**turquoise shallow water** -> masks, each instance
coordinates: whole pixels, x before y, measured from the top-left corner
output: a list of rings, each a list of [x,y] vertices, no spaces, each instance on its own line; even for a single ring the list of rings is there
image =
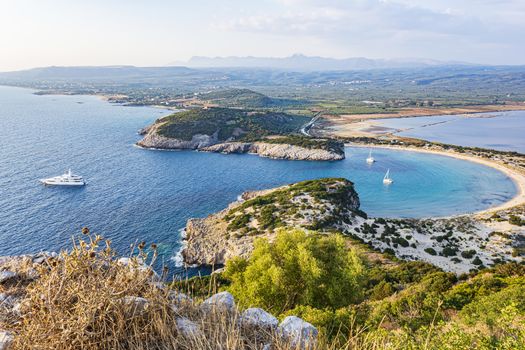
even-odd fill
[[[362,209],[374,216],[405,217],[440,216],[476,211],[504,202],[517,193],[514,183],[502,173],[478,164],[441,156],[393,150],[374,150],[377,161],[372,167],[365,164],[368,149],[347,148],[347,160],[336,162],[315,162],[272,160],[250,155],[228,155],[183,151],[172,152],[144,150],[132,146],[139,138],[136,131],[167,112],[163,110],[112,105],[92,96],[35,96],[30,90],[0,87],[0,240],[0,255],[25,253],[43,249],[56,250],[69,244],[71,235],[85,225],[111,239],[122,254],[126,253],[130,243],[142,239],[159,243],[162,259],[169,260],[180,247],[179,230],[190,217],[202,217],[222,209],[244,191],[268,188],[301,180],[323,177],[346,177],[354,182],[362,202]],[[69,167],[86,178],[88,185],[82,188],[49,188],[37,183],[39,178],[58,175]],[[389,187],[382,186],[382,178],[388,167],[396,183]]]

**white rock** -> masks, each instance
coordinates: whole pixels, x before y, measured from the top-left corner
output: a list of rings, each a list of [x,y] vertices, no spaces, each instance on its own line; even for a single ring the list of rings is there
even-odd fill
[[[190,337],[195,337],[201,334],[201,332],[199,326],[194,322],[188,319],[183,317],[180,317],[176,319],[176,325],[178,330],[182,336],[187,338]]]
[[[314,346],[317,340],[318,332],[314,326],[298,317],[294,316],[288,316],[283,320],[278,329],[278,333],[290,343],[293,347],[299,346],[302,348]]]
[[[0,350],[7,350],[12,342],[13,341],[13,337],[11,333],[6,331],[1,331],[0,329]]]
[[[205,300],[202,304],[202,308],[207,311],[214,308],[217,310],[234,311],[235,307],[235,303],[234,298],[230,293],[225,291],[226,292],[221,292],[216,294]]]
[[[0,305],[1,305],[8,302],[10,297],[9,295],[8,297],[8,295],[4,293],[0,293]]]
[[[55,258],[56,257],[59,255],[55,252],[52,252],[44,251],[33,255],[32,260],[32,262],[38,264],[42,264],[47,259],[51,257]]]
[[[167,287],[165,283],[160,281],[152,281],[154,282],[149,282],[149,286],[150,285],[157,288],[161,290],[165,290]]]
[[[240,324],[243,326],[247,326],[258,327],[268,329],[274,329],[278,327],[279,322],[277,318],[260,308],[249,308],[242,313],[239,319]]]
[[[3,283],[9,280],[10,279],[14,278],[18,276],[18,274],[14,272],[6,270],[7,271],[1,271],[0,274],[0,283]]]
[[[37,279],[41,276],[40,275],[36,269],[32,268],[28,270],[26,274],[29,279]]]

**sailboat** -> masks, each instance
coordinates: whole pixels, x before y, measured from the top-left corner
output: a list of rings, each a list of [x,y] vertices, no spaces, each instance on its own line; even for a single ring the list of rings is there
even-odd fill
[[[375,162],[375,160],[372,156],[371,153],[371,149],[369,152],[368,158],[366,158],[366,162],[369,164],[371,164]]]
[[[392,184],[393,182],[393,180],[391,179],[389,174],[390,170],[391,169],[388,169],[385,175],[383,180],[383,184],[388,185]]]

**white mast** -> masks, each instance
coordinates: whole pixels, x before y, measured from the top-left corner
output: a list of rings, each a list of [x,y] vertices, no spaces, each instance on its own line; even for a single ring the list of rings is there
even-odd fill
[[[384,177],[383,182],[383,183],[388,185],[393,183],[393,180],[390,178],[389,173],[390,170],[388,169]]]

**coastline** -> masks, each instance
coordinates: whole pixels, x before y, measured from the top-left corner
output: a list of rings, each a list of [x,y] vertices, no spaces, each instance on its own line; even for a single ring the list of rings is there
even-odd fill
[[[473,162],[493,168],[505,174],[513,181],[517,188],[517,192],[515,196],[506,202],[499,205],[475,212],[455,215],[455,217],[467,215],[480,215],[492,213],[497,211],[509,209],[520,205],[525,204],[525,174],[524,174],[517,170],[496,162],[482,158],[450,151],[444,151],[432,149],[424,149],[412,147],[393,145],[366,145],[351,143],[345,143],[345,146],[351,147],[370,148],[381,148],[393,150],[407,151],[440,155]]]
[[[516,111],[525,111],[525,105],[519,104],[514,105],[500,106],[489,105],[479,109],[455,111],[443,110],[430,110],[423,109],[421,113],[375,114],[331,115],[325,115],[324,120],[318,121],[323,126],[315,128],[314,132],[324,137],[366,137],[389,136],[397,136],[393,134],[404,131],[406,129],[398,129],[384,126],[381,121],[389,119],[400,119],[426,117],[431,117],[462,116],[465,118],[482,118],[483,115],[489,113],[500,113]],[[501,107],[499,108],[489,108],[491,107]]]

